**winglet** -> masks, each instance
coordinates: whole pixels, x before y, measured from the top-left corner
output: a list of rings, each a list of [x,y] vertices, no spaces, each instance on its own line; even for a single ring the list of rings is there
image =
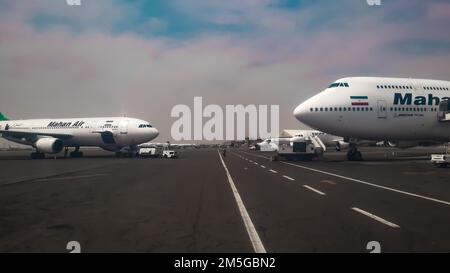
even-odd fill
[[[6,121],[10,119],[2,113],[0,111],[0,121]]]

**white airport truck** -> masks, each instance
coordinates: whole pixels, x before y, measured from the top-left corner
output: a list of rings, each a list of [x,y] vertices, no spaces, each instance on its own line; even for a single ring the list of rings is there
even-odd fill
[[[446,153],[442,154],[432,154],[431,157],[431,162],[435,165],[441,167],[445,167],[449,165],[450,165],[450,144],[448,144],[444,147],[446,147]]]
[[[175,151],[164,148],[164,149],[156,147],[150,147],[146,148],[140,148],[138,152],[138,155],[142,157],[149,157],[162,158],[173,159],[178,158],[178,153]]]
[[[170,150],[163,150],[162,156],[163,158],[174,159],[178,158],[178,153],[176,151]]]
[[[324,152],[319,150],[321,149],[317,149],[310,138],[295,137],[290,139],[289,143],[283,143],[278,145],[278,148],[274,155],[271,156],[271,161],[286,160],[290,161],[291,160],[310,160]]]
[[[450,154],[448,153],[446,154],[432,154],[431,157],[431,162],[437,166],[444,167],[450,165]]]
[[[138,155],[142,157],[161,157],[162,151],[162,149],[154,148],[140,148],[138,152]]]

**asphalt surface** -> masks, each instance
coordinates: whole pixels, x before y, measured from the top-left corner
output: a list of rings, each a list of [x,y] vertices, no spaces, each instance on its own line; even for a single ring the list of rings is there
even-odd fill
[[[70,241],[79,241],[83,252],[255,252],[255,237],[267,252],[369,252],[366,245],[372,241],[379,242],[382,252],[450,252],[450,168],[438,168],[429,163],[426,149],[401,150],[380,148],[364,148],[363,153],[365,160],[361,162],[347,162],[343,152],[327,153],[324,159],[310,162],[271,162],[261,152],[230,148],[222,162],[220,153],[214,149],[181,150],[179,160],[134,158],[116,159],[107,152],[87,151],[85,158],[28,160],[28,152],[0,152],[0,252],[68,252],[65,245]]]

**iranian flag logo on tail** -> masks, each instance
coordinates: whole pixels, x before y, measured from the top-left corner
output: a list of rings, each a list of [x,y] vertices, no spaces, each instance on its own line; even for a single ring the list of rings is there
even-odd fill
[[[354,106],[368,106],[369,104],[368,100],[368,96],[352,96],[350,97],[351,101],[351,105]]]

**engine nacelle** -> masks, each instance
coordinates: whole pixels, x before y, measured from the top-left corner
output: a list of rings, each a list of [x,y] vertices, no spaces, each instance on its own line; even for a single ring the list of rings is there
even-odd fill
[[[337,143],[336,141],[336,151],[340,151],[343,150],[348,149],[350,144],[347,142],[342,141],[338,141]]]
[[[415,147],[420,145],[420,143],[416,141],[388,141],[388,143],[390,147],[394,147],[403,149]]]
[[[39,152],[50,154],[55,154],[59,153],[63,150],[64,146],[64,144],[62,140],[55,138],[50,137],[48,138],[40,138],[40,139],[36,141],[35,146]]]

